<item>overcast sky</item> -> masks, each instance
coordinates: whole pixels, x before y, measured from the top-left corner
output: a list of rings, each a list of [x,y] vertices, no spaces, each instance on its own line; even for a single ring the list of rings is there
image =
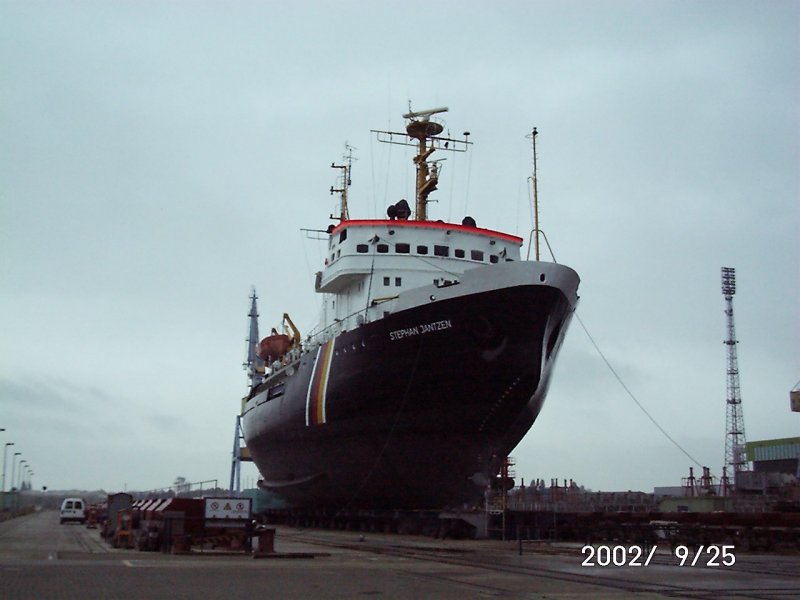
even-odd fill
[[[794,1],[340,2],[3,2],[0,7],[0,424],[0,445],[10,441],[35,471],[34,486],[145,490],[170,484],[177,476],[228,483],[235,418],[247,385],[243,369],[250,286],[258,288],[262,333],[288,311],[304,333],[316,324],[319,300],[313,290],[313,273],[322,267],[322,246],[299,229],[325,229],[337,201],[328,193],[347,142],[355,147],[350,216],[381,217],[387,205],[414,194],[410,152],[375,142],[369,129],[401,128],[407,108],[451,107],[444,119],[454,136],[469,129],[474,145],[468,156],[447,156],[431,218],[458,221],[468,213],[482,226],[528,237],[531,154],[526,134],[538,126],[541,223],[558,261],[574,268],[582,278],[578,316],[636,398],[687,452],[719,474],[725,452],[726,329],[719,267],[736,267],[738,285],[734,302],[745,426],[749,441],[800,435],[800,414],[789,411],[789,391],[800,378],[800,213],[800,4]],[[576,319],[572,321],[544,410],[515,453],[518,478],[571,478],[594,490],[644,490],[678,484],[693,463],[652,425],[610,373]],[[256,470],[249,464],[244,479],[255,482]]]

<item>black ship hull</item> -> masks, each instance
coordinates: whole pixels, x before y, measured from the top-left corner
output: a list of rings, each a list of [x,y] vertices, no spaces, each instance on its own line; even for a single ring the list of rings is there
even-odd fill
[[[336,336],[278,371],[252,391],[244,409],[243,425],[246,444],[264,479],[260,485],[278,493],[293,505],[386,508],[440,508],[481,501],[487,482],[498,472],[501,463],[532,426],[543,404],[555,359],[577,299],[559,287],[526,281],[518,285],[456,295],[400,311]]]

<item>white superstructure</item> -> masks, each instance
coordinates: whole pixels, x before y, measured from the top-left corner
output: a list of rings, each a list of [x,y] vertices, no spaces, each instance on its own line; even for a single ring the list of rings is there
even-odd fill
[[[440,288],[458,284],[464,272],[470,269],[519,260],[522,238],[473,226],[430,221],[399,220],[348,220],[331,231],[325,269],[317,274],[316,292],[325,294],[322,329],[334,334],[380,318],[395,310],[398,297],[406,291],[430,285]]]

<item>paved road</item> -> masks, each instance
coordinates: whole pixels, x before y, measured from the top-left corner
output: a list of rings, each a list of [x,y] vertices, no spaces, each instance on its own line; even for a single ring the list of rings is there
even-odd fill
[[[57,512],[46,511],[0,524],[0,600],[149,600],[153,599],[252,600],[293,598],[348,599],[358,598],[463,600],[471,598],[508,598],[578,600],[635,598],[642,600],[671,597],[710,598],[758,598],[784,600],[800,597],[800,557],[771,557],[762,562],[741,560],[746,567],[735,571],[687,570],[661,563],[638,569],[594,570],[581,568],[579,554],[516,556],[514,545],[486,542],[446,542],[366,533],[364,542],[353,532],[306,532],[279,530],[276,542],[277,552],[327,553],[312,559],[255,559],[245,556],[177,556],[112,549],[100,541],[97,531],[78,525],[59,525]]]
[[[108,553],[110,549],[101,541],[95,530],[89,530],[77,523],[59,525],[58,511],[44,511],[0,523],[0,561],[15,560],[56,560],[61,553]]]

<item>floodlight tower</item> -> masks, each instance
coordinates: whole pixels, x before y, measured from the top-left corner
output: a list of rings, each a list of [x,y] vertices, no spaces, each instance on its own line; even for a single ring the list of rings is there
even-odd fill
[[[724,342],[727,346],[727,400],[726,423],[725,465],[733,476],[735,483],[739,473],[748,469],[745,453],[745,445],[746,441],[740,389],[737,353],[736,348],[737,341],[735,334],[732,300],[736,290],[735,269],[728,267],[721,267],[722,293],[725,298],[728,336]]]

